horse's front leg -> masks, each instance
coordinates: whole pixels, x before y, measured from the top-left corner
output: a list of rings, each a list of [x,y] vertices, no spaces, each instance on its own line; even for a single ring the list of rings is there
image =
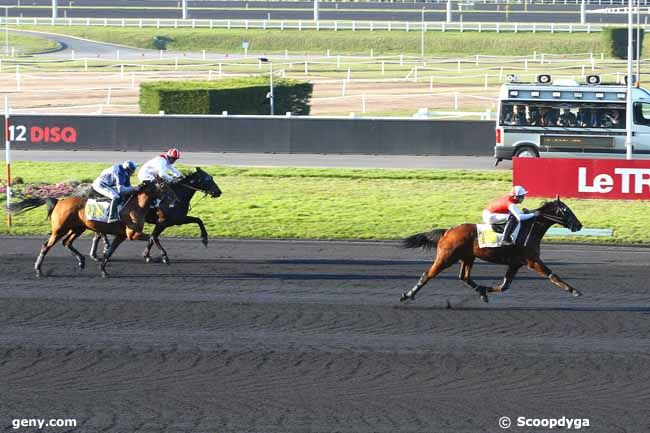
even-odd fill
[[[163,223],[157,223],[148,241],[147,247],[145,250],[145,259],[148,264],[151,260],[151,257],[149,255],[150,250],[154,243],[158,248],[161,252],[162,258],[163,263],[170,264],[169,258],[166,251],[162,246],[159,240],[160,234],[170,225]]]
[[[538,256],[536,258],[528,260],[528,267],[543,276],[549,278],[550,281],[557,286],[562,288],[570,293],[575,297],[582,296],[581,292],[576,289],[562,279],[557,275],[552,272],[542,261]]]
[[[113,254],[117,248],[126,238],[122,235],[117,235],[114,239],[110,246],[108,251],[104,256],[102,262],[100,266],[102,277],[107,277],[108,275],[105,268],[108,262]]]
[[[92,260],[98,263],[99,259],[96,253],[97,252],[97,248],[99,241],[102,237],[103,236],[107,236],[96,232],[93,238],[89,255]]]
[[[200,218],[196,217],[188,216],[187,215],[179,225],[191,223],[194,223],[198,225],[200,229],[201,235],[201,240],[205,247],[207,247],[208,243],[208,234],[203,222]]]

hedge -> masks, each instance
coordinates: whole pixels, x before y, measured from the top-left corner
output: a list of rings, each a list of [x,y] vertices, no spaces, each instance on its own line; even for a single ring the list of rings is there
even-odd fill
[[[620,27],[609,27],[604,29],[603,30],[603,36],[606,49],[608,49],[611,56],[616,58],[627,59],[628,41],[628,29]],[[636,45],[637,35],[637,31],[636,27],[633,31],[633,60],[638,59]],[[643,52],[644,29],[640,29],[640,47],[639,51]]]
[[[168,114],[221,114],[224,110],[233,115],[269,115],[269,101],[266,96],[269,91],[269,82],[267,78],[242,78],[211,81],[166,81],[141,83],[140,88],[140,109],[143,114],[158,114],[161,110]],[[290,112],[295,115],[308,115],[310,111],[309,104],[313,89],[313,84],[294,80],[281,79],[274,81],[274,114],[283,114]]]

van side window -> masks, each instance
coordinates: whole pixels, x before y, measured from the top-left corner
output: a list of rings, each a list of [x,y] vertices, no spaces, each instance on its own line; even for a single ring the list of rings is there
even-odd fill
[[[645,103],[636,102],[633,106],[634,117],[633,118],[635,124],[646,125],[650,125],[650,104]]]

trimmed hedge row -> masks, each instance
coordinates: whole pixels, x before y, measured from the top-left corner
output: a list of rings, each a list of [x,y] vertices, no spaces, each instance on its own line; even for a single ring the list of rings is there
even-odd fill
[[[269,91],[269,80],[265,78],[254,77],[209,81],[166,81],[142,83],[140,87],[140,111],[145,114],[158,114],[161,110],[168,114],[221,114],[224,110],[233,115],[269,115],[269,101],[266,96]],[[310,111],[309,104],[313,89],[313,84],[291,80],[281,79],[274,82],[274,113],[283,114],[290,112],[295,115],[308,115]]]
[[[603,38],[605,43],[605,47],[609,50],[609,54],[613,57],[623,59],[627,59],[628,39],[628,29],[619,27],[608,27],[603,29]],[[637,36],[637,31],[636,27],[633,31],[633,59],[636,60],[638,58],[636,46]],[[643,47],[644,31],[642,28],[639,35],[640,39],[640,47],[639,51],[643,53]]]

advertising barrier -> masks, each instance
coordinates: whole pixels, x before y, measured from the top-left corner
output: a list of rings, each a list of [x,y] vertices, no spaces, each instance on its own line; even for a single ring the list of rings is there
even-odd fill
[[[529,192],[529,196],[538,197],[553,197],[557,194],[563,197],[598,199],[650,200],[650,160],[600,159],[521,158],[513,158],[513,184],[524,186]]]
[[[144,115],[12,115],[8,130],[13,148],[23,150],[106,150],[155,151],[172,146],[195,152],[304,153],[343,154],[492,156],[494,147],[494,121],[482,121],[370,118],[320,118],[296,116],[212,116]]]

